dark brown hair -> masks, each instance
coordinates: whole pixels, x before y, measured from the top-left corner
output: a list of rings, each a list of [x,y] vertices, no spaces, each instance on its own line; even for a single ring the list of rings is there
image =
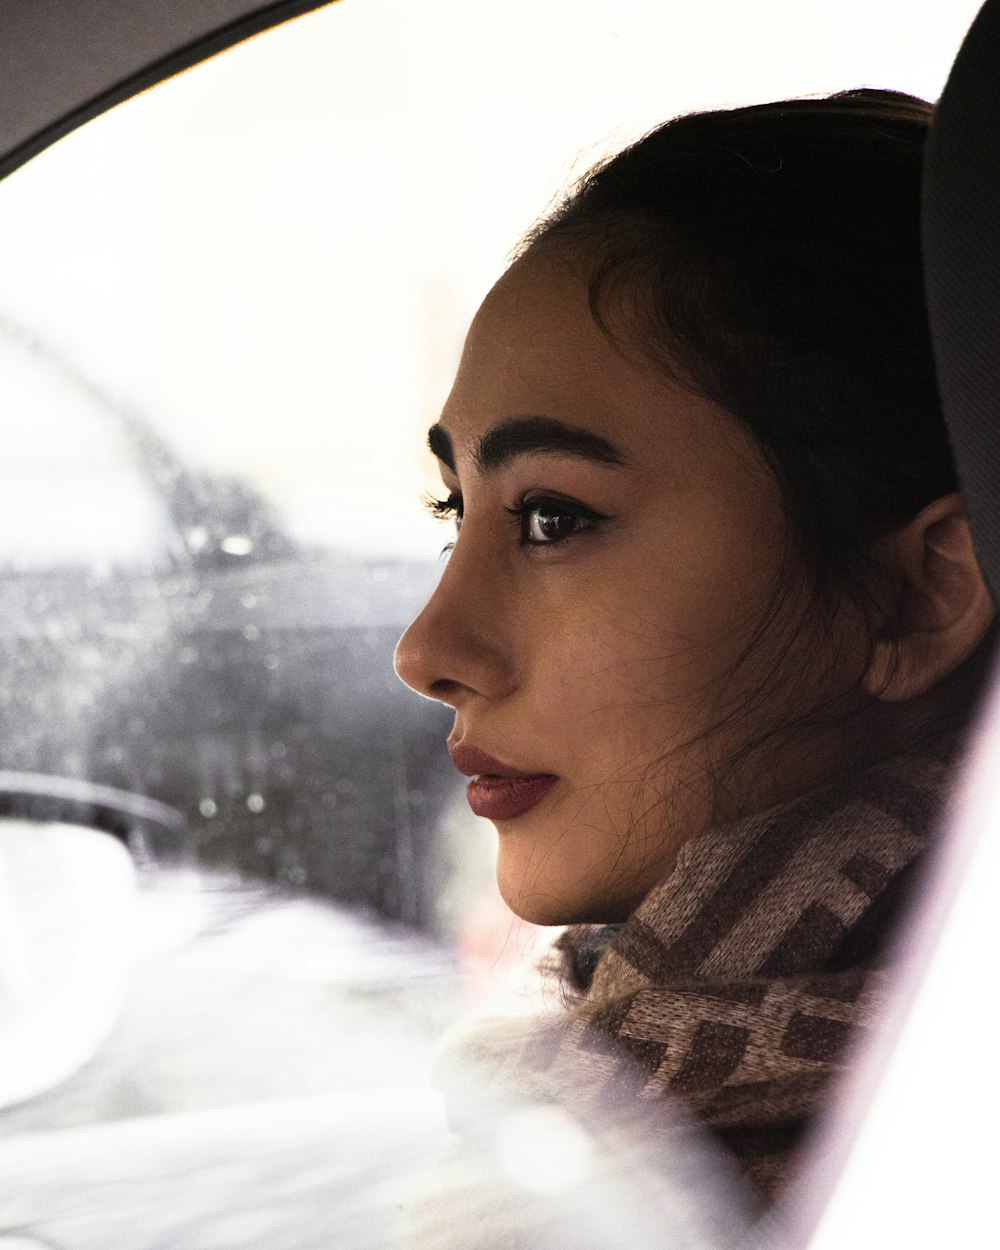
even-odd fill
[[[919,226],[922,159],[932,108],[908,94],[863,89],[827,96],[687,115],[668,122],[589,172],[558,207],[532,230],[520,251],[558,254],[583,267],[594,317],[611,337],[627,338],[678,380],[721,405],[749,428],[780,486],[792,534],[819,590],[849,595],[863,608],[869,607],[871,556],[874,541],[903,525],[934,499],[958,487],[938,397],[922,281]]]
[[[687,115],[666,123],[589,172],[523,242],[517,256],[538,255],[570,265],[586,279],[592,315],[612,341],[655,362],[671,379],[720,405],[748,429],[780,487],[791,543],[785,576],[746,654],[769,628],[789,623],[786,601],[818,618],[847,599],[862,613],[872,645],[882,611],[875,545],[959,485],[938,395],[923,284],[920,230],[922,165],[933,108],[921,99],[889,91],[858,89],[829,96]],[[572,926],[558,943],[552,959],[567,993],[583,992],[617,926]],[[773,717],[744,748],[747,755],[770,738],[817,724],[837,724],[846,704],[839,701],[787,716],[796,672],[783,671],[755,699],[768,701]],[[971,713],[993,635],[967,665],[972,675],[944,716],[962,723]],[[721,696],[711,733],[746,708],[726,709]]]

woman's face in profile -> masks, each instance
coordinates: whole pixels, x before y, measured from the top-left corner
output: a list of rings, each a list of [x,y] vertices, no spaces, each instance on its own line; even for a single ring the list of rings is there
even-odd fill
[[[621,919],[667,873],[682,841],[711,823],[768,805],[808,783],[807,748],[788,747],[721,784],[718,767],[775,716],[775,675],[794,648],[795,697],[813,704],[822,694],[822,654],[779,628],[754,639],[773,598],[784,560],[785,528],[778,488],[742,427],[717,407],[668,382],[654,366],[615,347],[591,318],[584,283],[565,270],[530,256],[517,263],[491,291],[470,329],[456,380],[430,442],[441,463],[444,494],[457,511],[458,533],[436,592],[398,645],[397,670],[410,686],[456,711],[449,745],[462,771],[482,776],[469,787],[472,807],[495,821],[499,836],[498,882],[515,913],[541,924]],[[721,718],[727,726],[699,740]]]

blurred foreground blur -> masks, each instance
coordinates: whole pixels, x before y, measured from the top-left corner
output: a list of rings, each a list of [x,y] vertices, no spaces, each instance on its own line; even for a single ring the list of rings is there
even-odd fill
[[[0,830],[0,882],[15,886],[22,906],[6,913],[5,950],[25,953],[17,968],[9,956],[4,969],[0,1054],[7,1106],[0,1114],[0,1230],[28,1230],[54,1245],[79,1248],[186,1246],[388,1247],[402,1236],[401,1204],[428,1156],[446,1137],[442,1105],[426,1081],[431,1041],[455,1016],[460,991],[453,958],[426,937],[361,919],[329,903],[200,873],[162,870],[136,878],[119,843],[86,829],[10,823]]]
[[[192,869],[135,868],[122,844],[106,834],[73,825],[0,821],[0,910],[4,925],[0,976],[0,1246],[65,1250],[330,1250],[501,1246],[512,1221],[538,1250],[610,1250],[626,1243],[638,1250],[663,1243],[713,1250],[721,1229],[741,1228],[744,1215],[695,1143],[672,1153],[664,1176],[639,1138],[609,1134],[567,1108],[497,1091],[491,1070],[474,1071],[465,1089],[478,1120],[474,1139],[453,1135],[455,1106],[432,1079],[451,1025],[486,1011],[514,1031],[526,1012],[553,1007],[542,980],[521,973],[545,943],[541,930],[517,936],[497,900],[484,895],[472,910],[477,919],[453,945],[291,890]]]

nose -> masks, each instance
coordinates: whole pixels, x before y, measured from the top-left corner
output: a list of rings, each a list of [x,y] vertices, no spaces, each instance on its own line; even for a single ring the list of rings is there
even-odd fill
[[[507,696],[516,686],[510,631],[513,616],[510,597],[504,592],[503,579],[483,558],[478,560],[464,530],[430,599],[400,639],[395,652],[395,671],[403,682],[419,693],[458,709],[477,695],[494,702]]]

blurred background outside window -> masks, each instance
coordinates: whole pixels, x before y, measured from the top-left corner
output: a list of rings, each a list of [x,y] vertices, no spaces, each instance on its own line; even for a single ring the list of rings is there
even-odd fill
[[[87,1055],[70,1045],[3,1091],[8,1130],[196,1107],[208,1101],[331,1088],[330,1049],[340,1045],[354,1079],[376,1081],[398,1048],[417,1064],[436,1030],[462,1008],[451,975],[463,963],[479,987],[511,983],[544,939],[506,913],[491,886],[492,827],[471,817],[443,746],[450,716],[405,691],[390,670],[394,642],[434,585],[446,533],[421,510],[420,494],[437,486],[423,439],[446,397],[468,321],[527,226],[593,161],[677,112],[871,84],[937,97],[977,1],[885,0],[648,3],[636,0],[471,5],[460,0],[345,0],[245,43],[117,108],[58,143],[0,185],[0,397],[6,441],[0,472],[0,898],[36,899],[0,923],[0,1059],[54,1032],[40,1004],[59,1001],[70,1034],[82,999],[56,976],[62,950],[91,952],[91,963],[61,964],[94,985],[84,1050],[117,1037],[117,1055],[146,1053],[141,1079],[108,1061],[64,1083]],[[392,1006],[382,1051],[344,1043],[376,1028],[371,986]],[[108,970],[109,951],[149,972],[145,990]],[[187,1016],[165,1021],[162,1002],[184,989]],[[129,845],[139,882],[108,847],[109,837]],[[67,864],[92,893],[73,896]],[[261,1043],[241,1077],[249,1034]]]

